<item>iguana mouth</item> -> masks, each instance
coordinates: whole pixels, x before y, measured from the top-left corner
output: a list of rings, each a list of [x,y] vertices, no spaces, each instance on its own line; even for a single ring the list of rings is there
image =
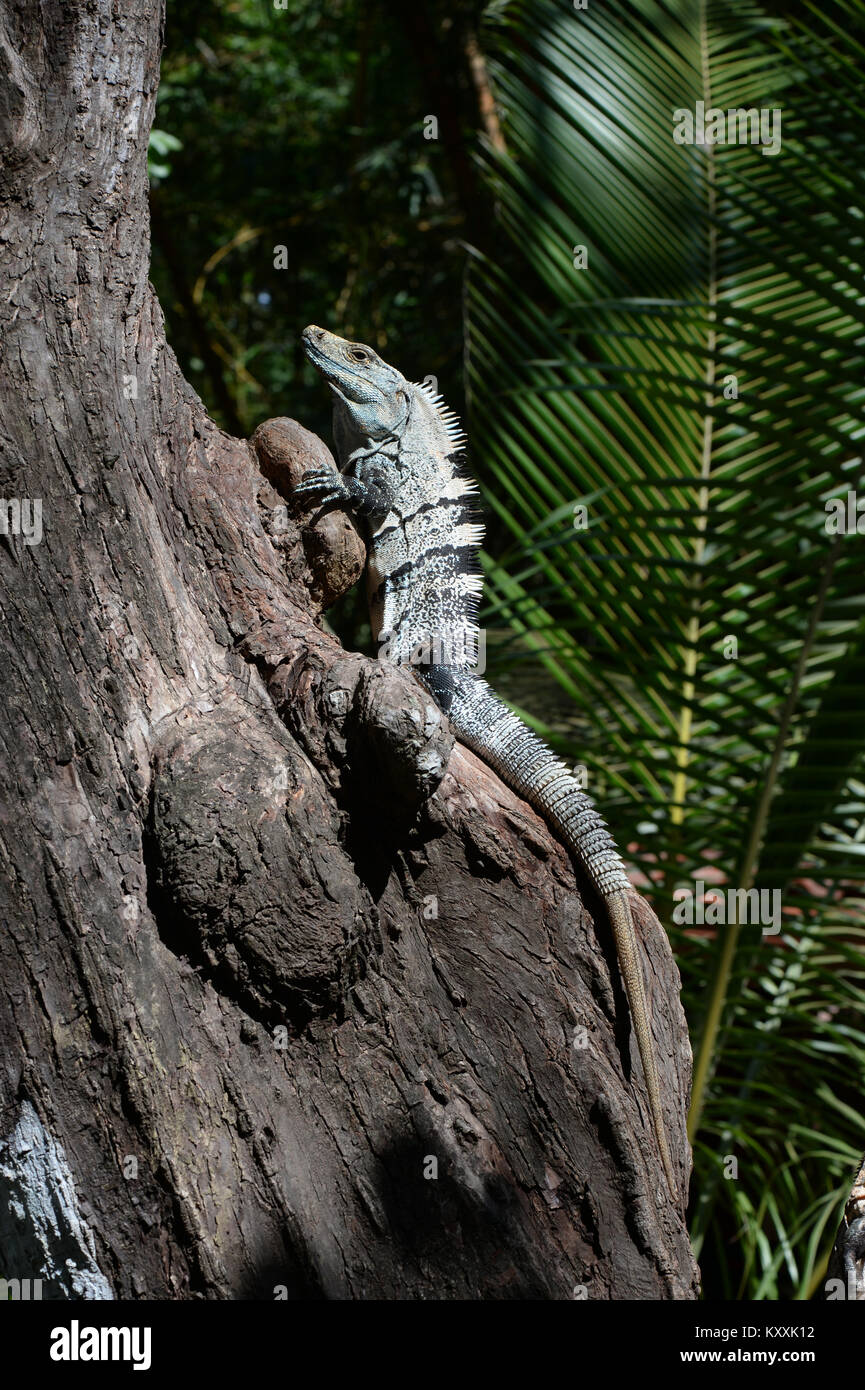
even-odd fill
[[[320,345],[320,339],[324,337],[324,331],[314,325],[310,325],[302,331],[301,338],[307,356],[311,358],[315,364],[324,363],[336,365]]]
[[[322,373],[331,389],[349,405],[353,403],[362,403],[373,398],[384,399],[385,392],[368,378],[361,367],[330,356],[321,345],[321,340],[330,335],[316,325],[308,325],[300,336],[306,353],[313,366]],[[338,379],[350,378],[361,383],[363,388],[363,394],[354,398],[344,393],[334,381],[334,376]]]

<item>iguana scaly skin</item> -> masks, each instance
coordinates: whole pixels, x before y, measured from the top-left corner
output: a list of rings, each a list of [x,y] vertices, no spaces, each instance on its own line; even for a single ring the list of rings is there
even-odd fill
[[[477,644],[476,615],[481,583],[475,558],[484,533],[471,501],[477,485],[463,472],[464,438],[456,418],[428,387],[410,382],[366,345],[350,342],[313,325],[303,331],[305,352],[334,392],[334,435],[341,471],[317,470],[306,475],[296,491],[349,506],[367,520],[369,536],[367,576],[371,625],[382,656],[398,664],[410,664],[447,714],[457,737],[489,763],[508,785],[534,805],[573,853],[604,900],[609,915],[644,1072],[651,1117],[671,1195],[677,1192],[659,1092],[659,1082],[638,947],[629,902],[630,887],[621,858],[600,815],[562,763],[471,671]]]

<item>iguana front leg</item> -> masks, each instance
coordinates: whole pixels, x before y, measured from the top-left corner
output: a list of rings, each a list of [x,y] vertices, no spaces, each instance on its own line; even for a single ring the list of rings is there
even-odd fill
[[[392,504],[392,493],[385,482],[378,478],[362,479],[345,476],[326,467],[312,470],[306,474],[294,490],[297,496],[318,496],[322,505],[337,502],[349,507],[363,517],[368,518],[386,515]]]

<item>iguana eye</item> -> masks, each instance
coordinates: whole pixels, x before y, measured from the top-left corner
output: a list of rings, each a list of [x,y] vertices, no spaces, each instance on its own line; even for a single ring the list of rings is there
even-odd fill
[[[349,356],[354,360],[358,362],[364,362],[369,360],[370,355],[366,350],[359,348],[351,348],[349,351]]]

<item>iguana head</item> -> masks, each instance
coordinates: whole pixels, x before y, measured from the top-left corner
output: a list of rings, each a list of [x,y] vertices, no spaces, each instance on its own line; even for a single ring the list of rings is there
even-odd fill
[[[361,441],[384,439],[393,435],[405,422],[408,406],[409,384],[400,372],[386,363],[367,345],[344,339],[315,325],[310,325],[303,331],[302,340],[307,356],[335,393],[335,414],[341,429]]]

